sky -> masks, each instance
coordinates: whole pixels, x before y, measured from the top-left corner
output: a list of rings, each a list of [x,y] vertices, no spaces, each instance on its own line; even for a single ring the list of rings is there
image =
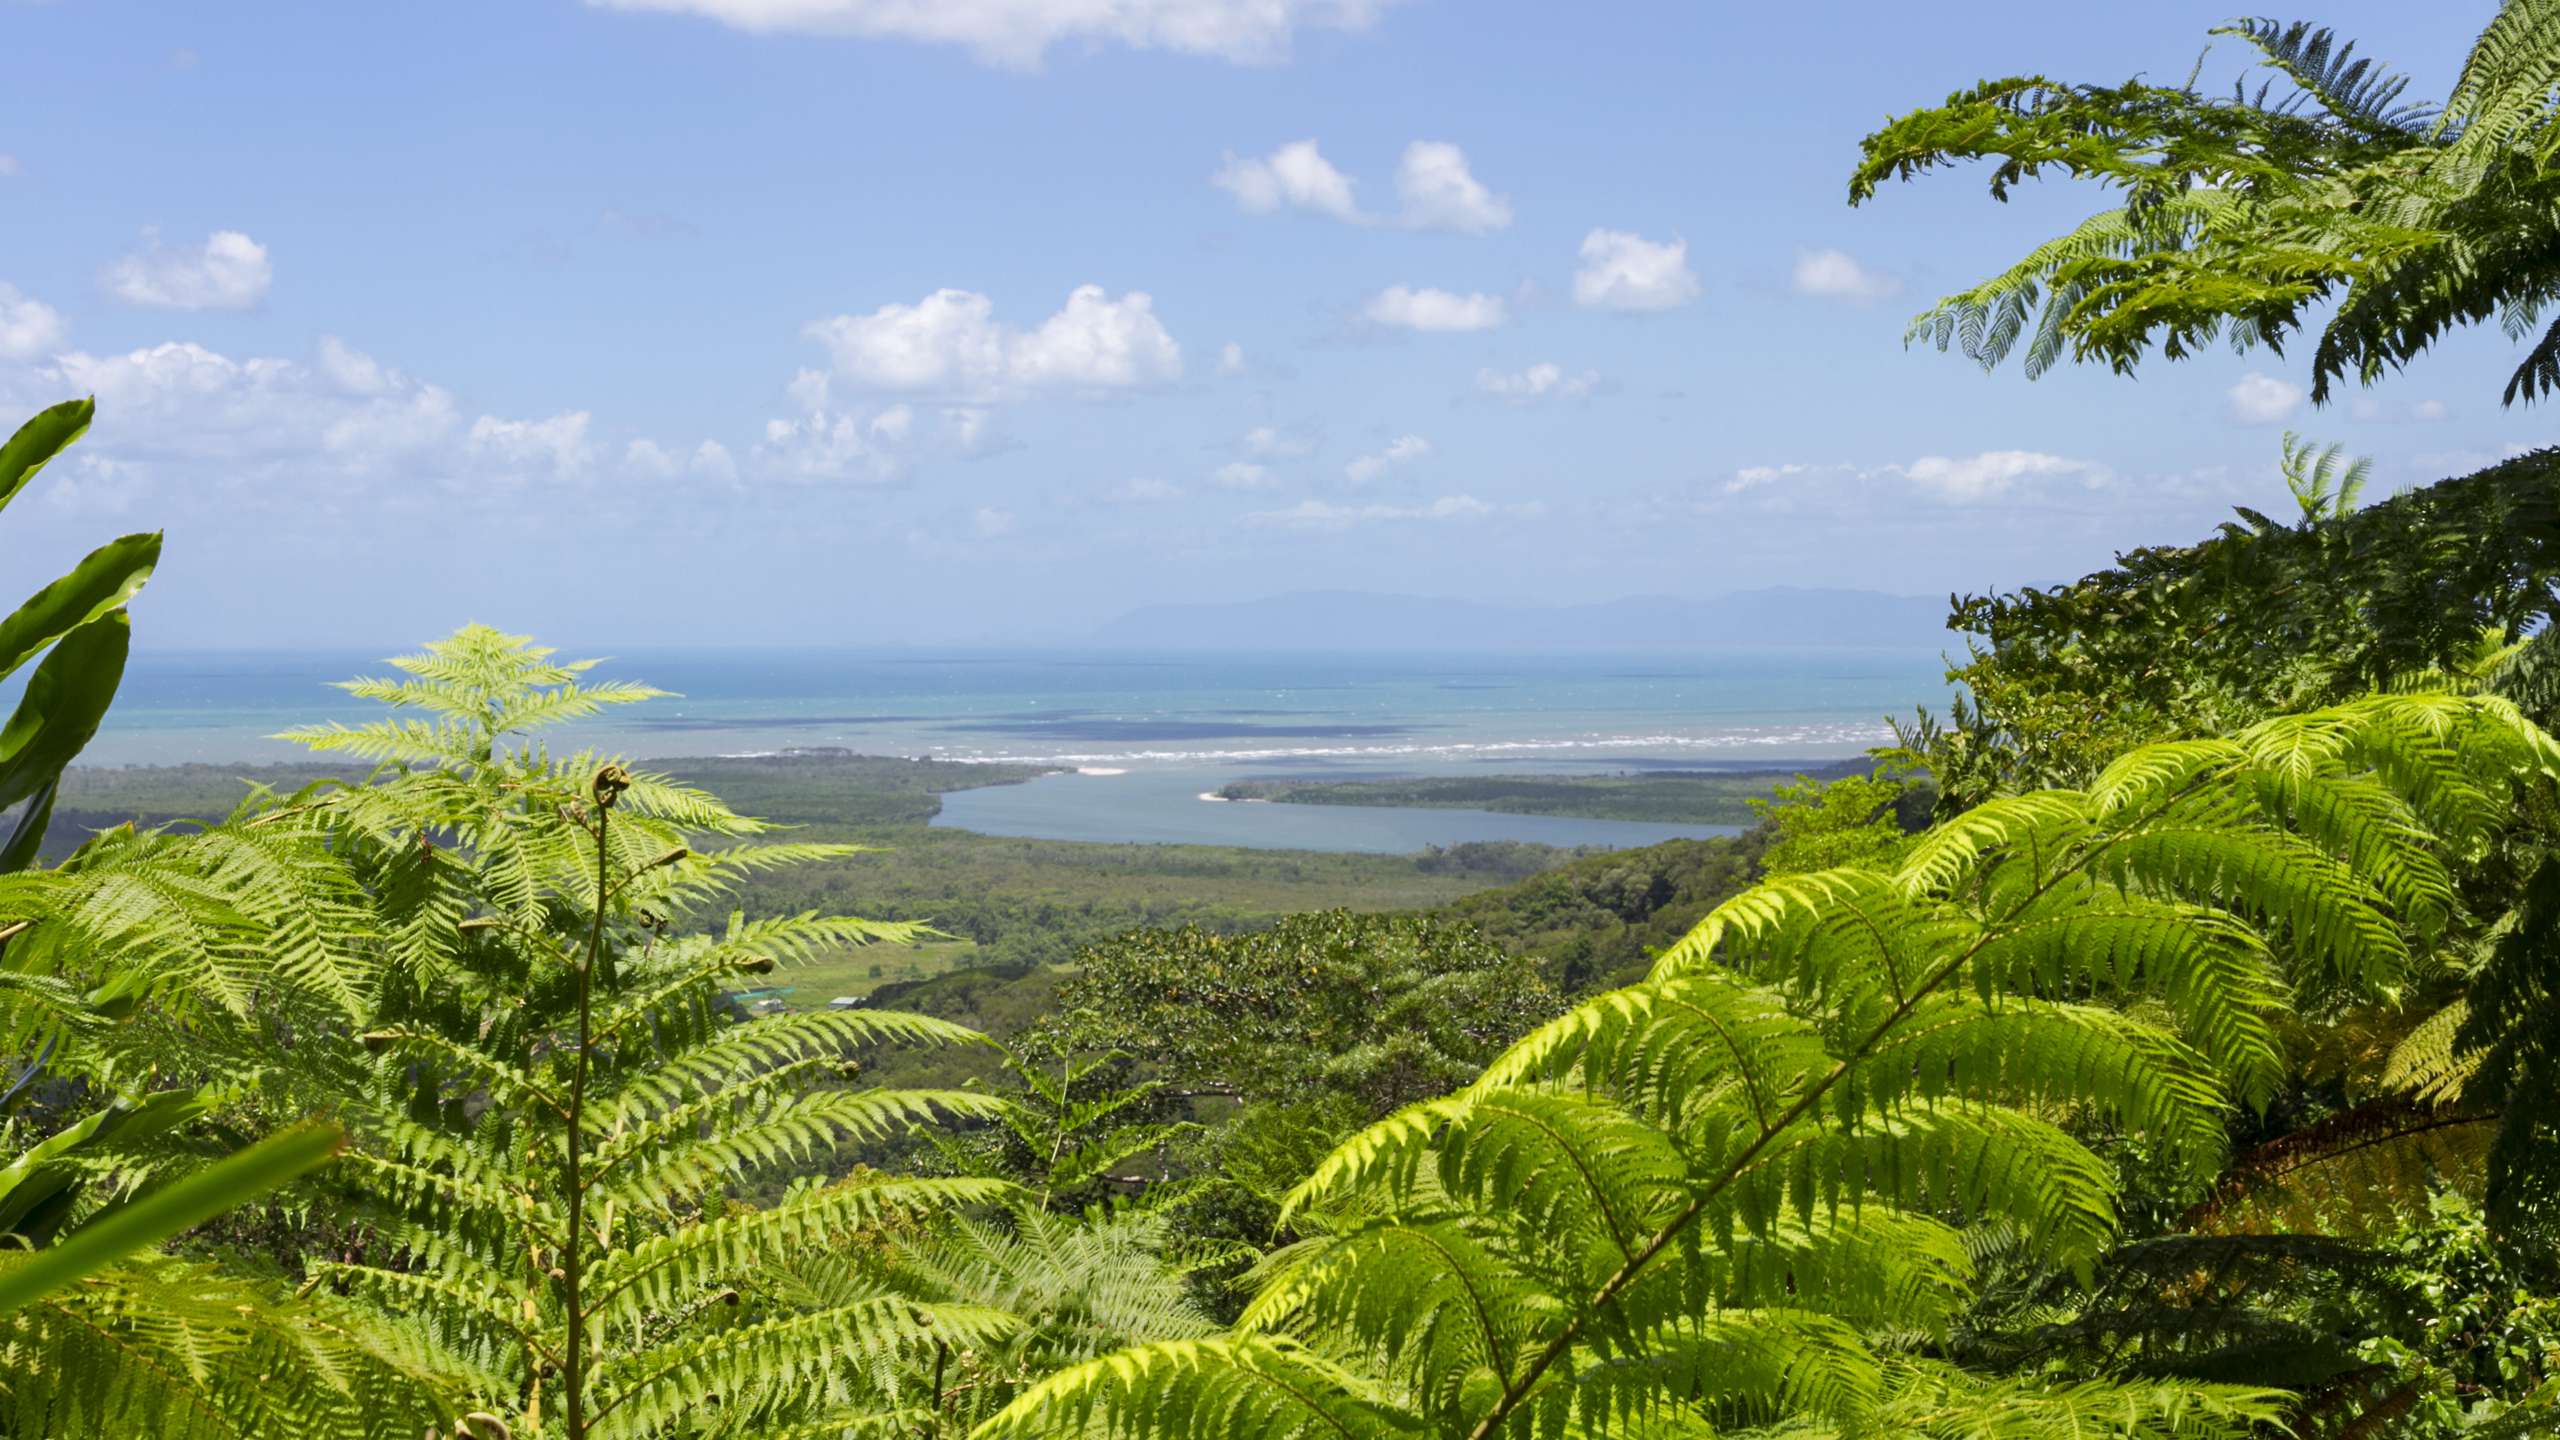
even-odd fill
[[[2550,440],[2548,412],[2497,403],[2514,348],[2493,330],[2463,334],[2382,385],[2310,407],[2306,359],[2263,352],[2028,378],[1902,342],[1909,316],[2107,202],[2062,181],[1995,205],[1969,170],[1845,203],[1859,139],[1879,123],[1989,75],[2182,79],[2222,3],[1734,6],[1667,0],[514,0],[413,5],[0,2],[0,403],[5,414],[94,393],[96,428],[0,520],[0,583],[33,585],[116,532],[164,528],[167,558],[136,610],[138,644],[175,648],[406,645],[475,619],[568,642],[699,644],[1063,643],[1130,607],[1342,588],[1546,605],[1799,584],[1930,594],[2068,580],[2132,545],[2196,539],[2237,505],[2287,506],[2274,462],[2289,427],[2375,458],[2378,491],[2443,477]],[[2439,96],[2491,5],[2355,2],[2319,13]],[[2209,79],[2244,63],[2228,41],[2205,59]]]

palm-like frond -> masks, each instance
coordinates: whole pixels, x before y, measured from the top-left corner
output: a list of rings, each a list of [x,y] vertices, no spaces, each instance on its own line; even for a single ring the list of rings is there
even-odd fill
[[[1343,1144],[1288,1201],[1312,1238],[1266,1265],[1262,1290],[1229,1341],[1136,1350],[1046,1381],[986,1427],[990,1437],[1090,1421],[1118,1435],[1170,1436],[1210,1419],[1258,1434],[1659,1434],[1659,1426],[1789,1420],[1859,1433],[1954,1433],[1959,1410],[1990,1433],[2242,1434],[2280,1411],[2280,1396],[2199,1383],[1999,1384],[1890,1358],[1863,1327],[1944,1328],[1969,1294],[1973,1268],[1952,1225],[1989,1220],[2045,1261],[2092,1276],[2116,1233],[2114,1173],[2048,1116],[2077,1110],[2182,1155],[2194,1191],[2220,1169],[2224,1113],[2271,1083],[2273,1009],[2288,988],[2367,994],[2394,983],[2408,964],[2410,927],[2442,923],[2444,866],[2505,822],[2490,773],[2551,772],[2549,740],[2495,701],[2386,697],[2260,726],[2228,742],[2162,745],[2127,756],[2086,791],[2040,793],[1982,807],[1915,845],[1894,874],[1843,869],[1778,877],[1726,903],[1660,958],[1647,984],[1596,997],[1526,1036],[1463,1092],[1402,1111]]]

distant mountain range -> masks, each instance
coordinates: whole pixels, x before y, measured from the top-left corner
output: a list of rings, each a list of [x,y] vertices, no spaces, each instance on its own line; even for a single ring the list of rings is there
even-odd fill
[[[1541,607],[1349,591],[1309,591],[1235,603],[1149,605],[1105,623],[1090,636],[1096,644],[1136,649],[1351,650],[1682,650],[1745,647],[1879,647],[1942,650],[1956,641],[1945,629],[1946,599],[1850,590],[1781,587],[1699,598],[1645,596],[1592,604]]]

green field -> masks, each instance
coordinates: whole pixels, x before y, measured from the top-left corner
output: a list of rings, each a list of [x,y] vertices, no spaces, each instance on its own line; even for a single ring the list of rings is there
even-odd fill
[[[1249,779],[1224,786],[1219,793],[1230,800],[1407,808],[1458,808],[1557,817],[1748,826],[1758,818],[1749,801],[1767,798],[1777,786],[1804,772],[1824,778],[1867,770],[1868,761],[1846,761],[1799,770],[1719,771],[1643,771],[1612,775],[1505,775],[1343,779]]]

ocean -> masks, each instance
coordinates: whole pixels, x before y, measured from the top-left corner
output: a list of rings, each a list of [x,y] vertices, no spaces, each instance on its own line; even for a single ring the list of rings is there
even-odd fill
[[[1884,717],[1942,697],[1942,662],[1918,650],[1739,650],[1661,655],[1050,653],[755,649],[630,651],[594,672],[680,692],[574,725],[562,738],[643,758],[754,754],[825,745],[868,754],[1048,765],[1069,773],[1027,784],[950,795],[941,822],[994,833],[1086,840],[1169,840],[1399,852],[1469,839],[1535,839],[1558,844],[1637,844],[1715,829],[1441,811],[1217,803],[1200,797],[1238,778],[1770,767],[1851,756],[1888,738]],[[378,712],[328,686],[333,679],[392,672],[373,655],[243,652],[137,652],[114,709],[83,763],[109,765],[278,762],[301,752],[269,737],[284,727],[333,719],[356,723]]]

